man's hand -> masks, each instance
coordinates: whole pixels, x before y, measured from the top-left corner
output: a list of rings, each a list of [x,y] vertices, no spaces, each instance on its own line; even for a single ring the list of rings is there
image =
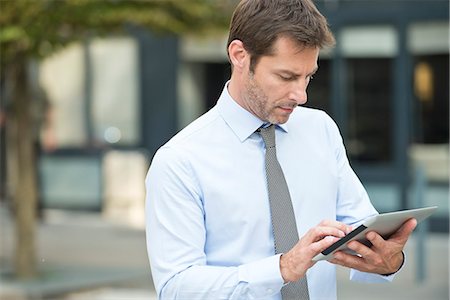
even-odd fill
[[[375,232],[371,232],[367,233],[366,238],[373,244],[370,248],[361,243],[354,241],[348,243],[347,247],[360,255],[358,256],[349,254],[342,251],[339,251],[334,254],[334,258],[329,262],[340,265],[365,272],[380,274],[387,274],[394,273],[399,270],[403,262],[403,256],[402,251],[410,235],[417,225],[417,221],[414,219],[410,219],[402,225],[402,227],[388,239],[384,240],[380,235]]]
[[[295,282],[305,275],[307,270],[315,264],[312,260],[313,257],[331,245],[340,238],[344,236],[351,231],[352,227],[343,223],[329,220],[325,220],[315,227],[311,228],[290,251],[281,255],[280,260],[280,268],[281,274],[285,282]]]

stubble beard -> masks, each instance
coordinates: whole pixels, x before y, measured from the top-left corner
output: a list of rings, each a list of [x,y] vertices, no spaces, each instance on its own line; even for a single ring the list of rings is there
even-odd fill
[[[254,73],[250,72],[248,79],[247,85],[246,90],[247,88],[247,104],[252,113],[262,120],[262,121],[267,122],[274,124],[284,123],[279,120],[275,117],[273,111],[275,109],[270,106],[267,95],[265,94],[256,81],[254,77]]]

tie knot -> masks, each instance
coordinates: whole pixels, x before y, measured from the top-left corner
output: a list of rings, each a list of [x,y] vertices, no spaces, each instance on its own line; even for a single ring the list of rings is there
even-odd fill
[[[272,123],[271,125],[265,128],[259,128],[258,131],[262,137],[266,146],[266,149],[275,147],[275,127]]]

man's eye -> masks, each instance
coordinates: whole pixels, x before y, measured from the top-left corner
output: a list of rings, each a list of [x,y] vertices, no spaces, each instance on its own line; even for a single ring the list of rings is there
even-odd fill
[[[279,75],[280,78],[285,81],[290,81],[294,80],[294,77],[288,76]]]

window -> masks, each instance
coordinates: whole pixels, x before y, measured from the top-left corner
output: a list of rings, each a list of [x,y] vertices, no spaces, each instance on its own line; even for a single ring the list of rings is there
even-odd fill
[[[392,131],[391,112],[392,78],[391,79],[392,59],[380,58],[354,58],[347,60],[347,65],[348,75],[347,79],[348,127],[347,149],[352,160],[360,162],[370,162],[391,161],[392,148],[391,138]]]
[[[449,62],[449,56],[448,55],[422,55],[414,57],[414,65],[413,82],[414,88],[416,121],[413,126],[414,130],[414,142],[419,143],[430,144],[449,143],[449,91],[448,87],[449,79],[449,72],[448,68]]]
[[[205,92],[206,108],[207,110],[213,107],[216,103],[221,94],[225,83],[230,79],[231,75],[231,68],[228,62],[222,63],[205,63],[205,70],[206,88]]]
[[[88,142],[88,135],[85,120],[86,119],[84,85],[84,78],[86,71],[82,44],[74,44],[62,51],[57,53],[43,61],[40,67],[40,82],[45,94],[46,100],[49,104],[47,109],[45,123],[46,123],[41,140],[43,147],[54,148],[61,148],[84,147]]]
[[[443,144],[449,142],[449,91],[448,87],[449,79],[449,54],[448,50],[449,36],[448,22],[426,22],[424,23],[414,23],[409,27],[408,42],[409,51],[413,54],[413,71],[412,78],[414,90],[414,98],[413,104],[415,121],[412,125],[413,131],[413,142],[424,144]]]
[[[393,162],[393,124],[392,120],[393,116],[392,104],[393,86],[394,79],[392,75],[394,58],[398,52],[398,40],[395,28],[387,25],[375,25],[373,26],[361,26],[344,28],[339,35],[342,54],[345,60],[346,77],[344,83],[346,105],[346,146],[350,160],[361,163],[369,164]]]
[[[331,59],[319,59],[318,65],[319,67],[318,71],[313,77],[313,79],[308,86],[307,94],[308,96],[308,101],[305,106],[309,107],[316,108],[323,110],[332,116],[330,99],[331,83]]]
[[[137,47],[136,43],[133,39],[117,38],[110,38],[108,39],[96,39],[91,42],[89,49],[91,59],[92,77],[93,81],[92,88],[92,109],[93,135],[95,142],[102,144],[137,145],[140,141],[140,125],[139,84],[137,54]]]
[[[75,44],[46,59],[40,66],[40,81],[49,103],[46,124],[41,136],[41,141],[44,148],[50,144],[53,149],[79,149],[88,146],[101,147],[107,145],[133,146],[140,144],[140,103],[137,46],[135,40],[128,38],[110,38],[106,39],[96,39],[85,45]]]

